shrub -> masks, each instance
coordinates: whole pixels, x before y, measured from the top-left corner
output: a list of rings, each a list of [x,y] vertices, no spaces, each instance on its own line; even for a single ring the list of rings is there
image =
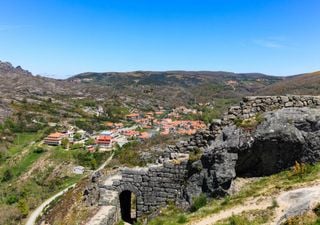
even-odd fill
[[[36,147],[33,151],[35,153],[40,154],[46,151],[44,148],[40,147]]]
[[[304,163],[300,163],[296,161],[295,160],[295,164],[293,168],[293,175],[298,176],[300,177],[298,178],[302,178],[303,176],[306,172],[306,165]]]
[[[200,160],[202,155],[202,153],[200,149],[198,148],[194,149],[189,155],[189,160],[190,162],[194,162]]]
[[[29,211],[29,207],[26,200],[24,199],[20,199],[17,206],[20,211],[20,212],[24,218],[28,215]]]
[[[3,177],[1,181],[4,182],[6,182],[12,179],[13,178],[13,174],[11,170],[7,169],[6,169],[3,175]]]
[[[191,212],[194,212],[205,206],[207,203],[207,198],[205,194],[201,193],[200,195],[193,200],[193,203],[190,209]]]
[[[183,214],[181,214],[178,216],[177,223],[182,224],[186,223],[187,221],[187,217]]]
[[[79,143],[74,143],[76,144],[72,144],[70,147],[71,150],[80,149],[84,148],[83,147],[83,144]]]
[[[61,146],[66,149],[67,148],[69,144],[69,140],[67,138],[63,138],[61,141]]]
[[[265,118],[261,115],[263,114],[257,113],[255,116],[247,119],[242,119],[238,118],[234,120],[235,125],[238,127],[247,128],[247,129],[251,129],[255,128],[265,120]]]
[[[10,194],[6,199],[6,203],[10,205],[14,204],[14,203],[18,202],[19,199],[17,195],[13,194]]]
[[[96,169],[97,167],[97,163],[95,159],[93,157],[90,161],[90,166],[92,170]]]
[[[313,210],[314,213],[319,217],[320,217],[320,204],[318,204]]]
[[[222,206],[228,205],[229,204],[231,199],[229,195],[227,195],[221,203]]]
[[[273,204],[269,207],[272,209],[279,207],[278,203],[275,198],[274,200],[273,198],[272,203]]]

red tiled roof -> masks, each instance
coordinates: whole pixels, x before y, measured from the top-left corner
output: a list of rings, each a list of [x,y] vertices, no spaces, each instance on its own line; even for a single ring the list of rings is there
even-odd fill
[[[126,115],[126,117],[138,117],[140,115],[136,113],[134,113]]]
[[[50,138],[60,138],[64,136],[64,134],[59,132],[55,132],[57,133],[52,133],[47,137]]]
[[[113,138],[110,136],[103,135],[101,136],[100,136],[96,139],[99,141],[109,141]]]

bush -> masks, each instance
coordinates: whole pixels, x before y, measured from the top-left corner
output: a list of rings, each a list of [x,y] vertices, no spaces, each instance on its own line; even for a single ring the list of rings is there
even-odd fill
[[[189,160],[190,162],[194,162],[200,160],[202,155],[202,153],[200,149],[198,148],[196,148],[196,149],[192,151],[189,155]]]
[[[265,120],[265,118],[259,113],[258,112],[255,116],[247,119],[243,119],[237,118],[234,120],[235,125],[238,127],[244,128],[247,129],[251,129],[255,128]]]
[[[61,141],[61,145],[64,149],[68,148],[69,142],[70,141],[66,138],[63,138]]]
[[[320,204],[318,204],[313,210],[314,213],[319,217],[320,217]]]
[[[177,223],[182,224],[186,223],[187,221],[187,217],[183,214],[182,214],[178,216]]]
[[[17,206],[20,211],[20,212],[24,218],[28,215],[29,211],[29,207],[26,200],[24,199],[20,199]]]
[[[70,147],[71,150],[80,149],[84,148],[83,147],[83,144],[79,143],[75,143],[77,144],[72,144]]]
[[[6,203],[10,205],[14,204],[14,203],[18,202],[19,199],[17,195],[13,194],[9,195],[6,199]]]
[[[40,147],[36,147],[33,151],[35,153],[40,154],[46,151],[44,148]]]
[[[298,178],[302,178],[303,176],[306,172],[307,171],[306,168],[305,164],[301,163],[300,163],[296,161],[294,166],[293,169],[293,175],[298,176],[300,177]]]
[[[4,182],[6,182],[12,179],[13,178],[13,174],[11,170],[7,169],[6,169],[3,175],[3,177],[1,181]]]
[[[200,195],[193,200],[193,203],[190,209],[191,212],[195,212],[206,205],[207,203],[207,198],[205,194],[201,193]]]

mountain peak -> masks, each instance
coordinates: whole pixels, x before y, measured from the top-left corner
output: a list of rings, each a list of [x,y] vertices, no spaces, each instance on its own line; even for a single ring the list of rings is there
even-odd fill
[[[28,75],[30,76],[32,75],[31,72],[28,71],[23,69],[21,66],[14,67],[10,62],[5,62],[0,60],[0,75],[11,73],[24,75]]]

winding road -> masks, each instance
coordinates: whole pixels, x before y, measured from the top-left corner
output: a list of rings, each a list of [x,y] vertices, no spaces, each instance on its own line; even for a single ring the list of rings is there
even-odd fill
[[[74,188],[76,185],[76,183],[69,186],[63,190],[51,197],[45,201],[32,212],[28,218],[25,224],[26,225],[35,225],[37,219],[41,214],[44,209],[53,201],[57,198],[61,196],[69,190],[70,188]],[[97,169],[90,174],[90,175],[101,170],[107,165],[109,164],[112,159],[114,155],[112,152],[112,155]],[[87,176],[89,176],[88,174]]]

